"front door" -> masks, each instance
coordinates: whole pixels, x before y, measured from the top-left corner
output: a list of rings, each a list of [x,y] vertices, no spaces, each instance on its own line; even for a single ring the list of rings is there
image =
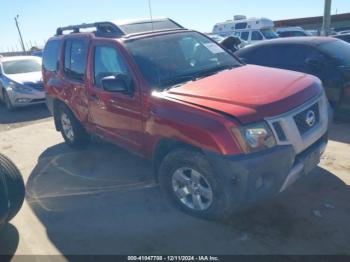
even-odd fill
[[[93,45],[91,57],[92,63],[90,83],[92,82],[88,92],[89,100],[89,114],[90,120],[95,127],[96,131],[105,138],[132,151],[141,152],[143,144],[143,139],[141,105],[141,99],[139,89],[135,80],[128,66],[116,45],[117,44],[100,42]],[[103,80],[107,77],[115,77],[119,75],[126,76],[127,90],[126,92],[107,91],[103,86]]]

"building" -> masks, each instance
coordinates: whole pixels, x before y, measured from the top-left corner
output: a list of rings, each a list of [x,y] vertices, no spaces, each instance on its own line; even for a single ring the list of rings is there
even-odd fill
[[[316,30],[318,31],[322,29],[323,16],[319,16],[317,17],[313,17],[301,18],[282,20],[274,21],[275,25],[275,27],[282,27],[299,26],[307,30]],[[331,28],[337,31],[350,30],[350,13],[344,13],[342,14],[332,15],[331,18]]]

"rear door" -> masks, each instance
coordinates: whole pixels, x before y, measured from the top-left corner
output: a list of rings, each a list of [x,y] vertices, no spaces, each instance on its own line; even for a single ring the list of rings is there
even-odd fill
[[[89,115],[90,121],[94,126],[97,132],[105,138],[134,152],[142,152],[143,138],[141,96],[137,81],[129,67],[118,45],[115,41],[95,41],[92,46],[90,56],[91,65],[90,72],[90,85],[88,93],[89,97]],[[102,79],[105,77],[118,75],[119,74],[127,75],[128,83],[130,84],[128,92],[116,92],[106,91],[102,85]]]
[[[69,38],[65,40],[64,45],[64,52],[63,75],[64,86],[63,97],[69,104],[70,109],[74,112],[79,121],[83,122],[87,122],[88,110],[88,100],[86,92],[86,80],[87,58],[88,51],[89,39],[85,37],[78,37],[74,38]]]

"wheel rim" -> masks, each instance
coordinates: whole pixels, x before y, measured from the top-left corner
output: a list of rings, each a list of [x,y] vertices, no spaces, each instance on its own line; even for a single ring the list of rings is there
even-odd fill
[[[70,119],[67,114],[63,112],[61,115],[61,122],[63,131],[68,140],[73,141],[74,139],[74,134],[72,125]]]
[[[175,195],[181,203],[185,205],[188,209],[203,211],[209,208],[213,201],[213,193],[211,185],[203,175],[194,169],[190,168],[183,167],[183,168],[178,169],[173,173],[172,180],[172,185]]]

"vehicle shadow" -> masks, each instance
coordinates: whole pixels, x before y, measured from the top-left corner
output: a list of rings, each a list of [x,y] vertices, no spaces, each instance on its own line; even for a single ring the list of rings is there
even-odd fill
[[[13,124],[21,122],[25,122],[38,120],[50,117],[51,115],[45,104],[35,105],[29,107],[17,108],[13,111],[8,111],[3,103],[0,103],[0,124]]]
[[[17,230],[14,226],[10,224],[6,224],[0,231],[0,255],[5,255],[6,259],[10,259],[15,253],[17,249],[19,241],[19,234]]]
[[[260,254],[324,254],[349,253],[350,233],[349,221],[350,209],[349,205],[350,195],[349,186],[325,169],[319,168],[293,186],[288,191],[250,211],[238,214],[226,223],[211,222],[187,216],[168,204],[154,179],[150,163],[113,146],[99,143],[95,143],[83,151],[73,151],[63,144],[59,144],[47,149],[40,157],[27,182],[27,201],[32,209],[46,229],[48,238],[63,255],[83,254]]]

